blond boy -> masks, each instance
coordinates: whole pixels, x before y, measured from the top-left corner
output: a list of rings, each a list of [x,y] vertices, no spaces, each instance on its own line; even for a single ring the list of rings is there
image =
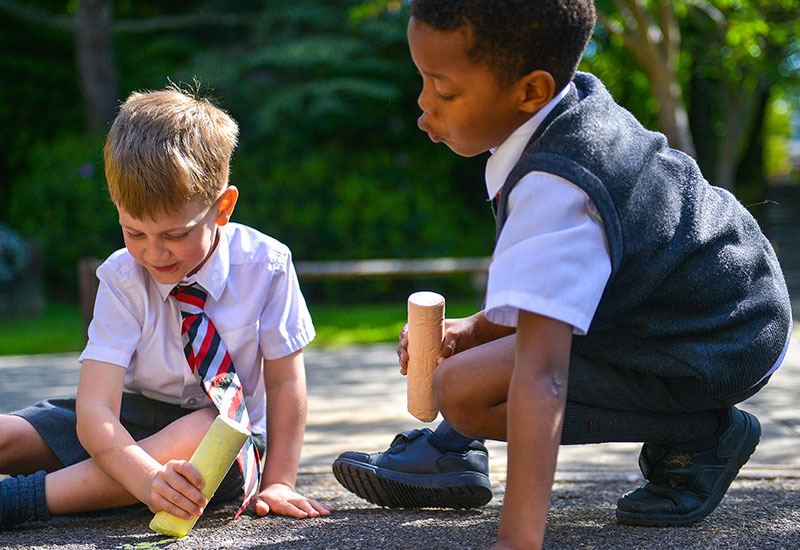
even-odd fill
[[[194,288],[204,297],[203,313],[210,319],[209,340],[216,330],[212,351],[233,364],[252,432],[251,441],[256,465],[268,447],[259,486],[254,486],[253,508],[260,517],[271,512],[300,518],[330,514],[329,508],[294,491],[306,413],[306,394],[302,348],[312,340],[315,333],[286,246],[254,229],[229,222],[238,198],[238,188],[228,185],[229,163],[239,132],[235,120],[207,101],[173,87],[162,91],[131,94],[110,129],[104,152],[108,189],[118,212],[126,248],[113,253],[96,271],[100,282],[87,346],[80,357],[82,368],[76,399],[47,400],[0,418],[0,472],[17,475],[0,483],[0,525],[7,526],[57,515],[109,508],[143,502],[154,512],[163,510],[184,519],[200,514],[208,503],[202,493],[203,479],[187,460],[219,412],[189,349],[175,288]],[[245,474],[235,463],[214,497],[214,502],[241,501],[246,497]]]

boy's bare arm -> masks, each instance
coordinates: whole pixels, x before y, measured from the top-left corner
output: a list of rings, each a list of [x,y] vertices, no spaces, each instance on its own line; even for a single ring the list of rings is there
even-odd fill
[[[507,487],[496,548],[540,548],[542,544],[563,421],[563,415],[566,401],[568,369],[573,327],[555,320],[520,310],[516,340],[515,365],[508,392],[507,411],[508,467]]]
[[[440,354],[439,362],[455,354],[487,342],[492,341],[513,334],[515,329],[510,327],[494,324],[487,319],[483,310],[465,318],[451,318],[445,320],[445,335]],[[408,342],[408,328],[405,324],[399,336],[400,341],[397,350],[402,375],[407,375],[408,354],[407,350]]]
[[[297,517],[314,517],[331,513],[328,508],[295,492],[295,485],[305,427],[307,405],[305,372],[302,349],[282,358],[264,361],[264,376],[267,399],[267,452],[260,492],[255,502],[256,514],[263,516],[270,512]]]
[[[199,514],[206,501],[200,490],[203,482],[199,472],[186,461],[171,461],[165,467],[137,444],[119,421],[122,393],[126,369],[117,365],[88,359],[83,361],[76,402],[77,432],[80,441],[92,458],[107,475],[121,485],[134,497],[147,505],[153,512],[163,510],[186,520]]]

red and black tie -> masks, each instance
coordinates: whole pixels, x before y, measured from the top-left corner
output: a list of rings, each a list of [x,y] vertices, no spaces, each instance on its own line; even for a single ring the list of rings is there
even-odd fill
[[[175,287],[170,293],[177,300],[182,317],[181,331],[185,354],[191,370],[199,376],[204,390],[221,414],[239,423],[250,432],[251,428],[240,380],[236,372],[230,356],[214,325],[204,310],[207,294],[203,289],[196,284]],[[244,497],[242,505],[233,518],[238,517],[257,493],[260,485],[260,472],[258,452],[250,436],[237,457],[237,463],[243,474]]]

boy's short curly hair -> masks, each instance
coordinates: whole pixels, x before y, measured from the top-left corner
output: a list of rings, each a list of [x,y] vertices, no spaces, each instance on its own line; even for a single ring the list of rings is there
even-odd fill
[[[572,80],[595,25],[596,16],[592,0],[411,0],[411,16],[436,30],[454,31],[465,27],[471,34],[473,42],[469,55],[473,61],[486,63],[502,84],[509,84],[535,70],[545,70],[553,76],[557,92]]]
[[[132,93],[122,106],[109,131],[104,148],[105,171],[109,192],[114,203],[136,219],[155,219],[161,214],[178,211],[189,201],[198,198],[211,205],[228,183],[230,159],[238,137],[238,125],[227,113],[199,95],[199,91],[185,91],[174,85],[164,90]]]

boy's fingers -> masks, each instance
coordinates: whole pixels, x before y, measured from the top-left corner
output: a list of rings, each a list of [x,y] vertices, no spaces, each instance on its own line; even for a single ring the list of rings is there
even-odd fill
[[[319,515],[325,516],[330,515],[331,509],[328,507],[315,500],[312,499],[308,501],[314,509],[319,513]]]
[[[207,500],[198,487],[188,479],[184,473],[193,470],[202,487],[203,482],[202,477],[192,465],[187,462],[183,463],[178,462],[172,464],[173,468],[167,468],[165,474],[165,479],[167,483],[172,490],[170,500],[176,505],[195,515],[199,514],[201,509],[207,504]]]
[[[203,478],[199,471],[188,461],[173,461],[172,463],[175,471],[186,479],[200,491],[205,485]]]
[[[405,375],[407,367],[408,361],[408,355],[407,350],[405,345],[401,342],[398,346],[397,351],[399,362],[401,369],[401,374]]]
[[[301,509],[297,506],[286,500],[276,503],[274,503],[272,507],[272,511],[281,515],[286,515],[299,518],[304,518],[308,516],[308,512]]]
[[[159,495],[154,504],[158,510],[162,510],[184,520],[189,520],[193,517],[202,513],[202,509],[197,509],[193,503],[175,491],[170,491],[165,495]]]
[[[295,506],[306,513],[308,517],[319,517],[319,512],[312,506],[310,502],[306,501],[302,501],[295,505]]]
[[[441,349],[441,358],[447,358],[451,356],[455,353],[456,345],[456,339],[451,337],[447,337],[444,342]]]
[[[257,515],[261,517],[266,516],[270,512],[270,508],[268,504],[263,500],[260,499],[255,501],[255,511]]]

